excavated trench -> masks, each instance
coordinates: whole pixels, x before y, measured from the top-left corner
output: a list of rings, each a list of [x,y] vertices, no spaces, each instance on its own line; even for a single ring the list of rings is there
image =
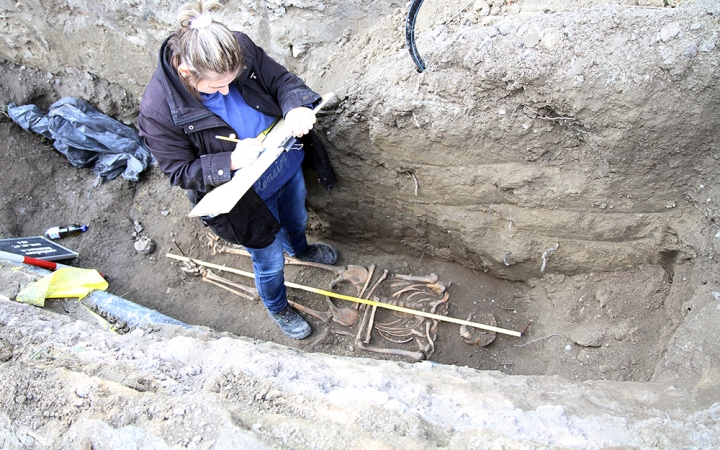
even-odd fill
[[[406,12],[387,2],[373,12],[372,27],[332,28],[334,39],[295,35],[281,24],[314,11],[313,6],[273,14],[271,35],[295,42],[290,51],[273,43],[265,29],[256,38],[319,92],[336,91],[337,99],[321,116],[317,127],[324,135],[341,182],[328,193],[309,181],[310,237],[337,245],[343,265],[374,266],[376,279],[387,269],[390,277],[377,296],[389,300],[401,285],[389,285],[394,275],[437,275],[448,291],[446,315],[522,332],[522,337],[469,333],[456,324],[440,323],[431,344],[406,334],[392,342],[376,334],[367,346],[426,352],[423,357],[435,362],[522,375],[560,375],[569,379],[649,381],[660,372],[675,330],[709,303],[718,281],[715,263],[717,170],[717,50],[714,39],[719,20],[711,2],[689,2],[687,8],[645,8],[594,2],[505,2],[501,13],[485,15],[483,5],[457,13],[445,3],[432,5],[418,21],[418,44],[429,67],[419,75],[398,38]],[[81,253],[74,265],[97,268],[109,277],[110,292],[188,324],[329,354],[408,360],[407,354],[367,353],[356,343],[357,328],[311,318],[314,336],[298,343],[286,340],[266,316],[262,306],[182,271],[179,262],[165,256],[169,252],[248,271],[247,257],[218,253],[205,227],[187,216],[187,200],[154,166],[136,183],[117,178],[94,187],[95,177],[89,169],[75,169],[47,143],[4,118],[0,126],[4,143],[2,236],[38,235],[49,226],[78,222],[90,224],[89,232],[62,242]],[[154,49],[165,32],[168,11],[157,11],[153,21],[145,22],[147,48],[127,50],[146,59],[100,61],[102,48],[85,39],[74,44],[94,49],[79,65],[59,69],[56,55],[31,66],[32,57],[10,52],[2,68],[3,103],[36,104],[43,108],[65,96],[81,96],[105,113],[132,125],[143,83],[153,69]],[[334,275],[318,269],[289,267],[287,279],[295,283],[326,289]],[[324,297],[291,289],[291,300],[319,310],[328,308]],[[239,20],[253,31],[255,8],[238,5]],[[148,255],[137,251],[134,244],[142,237],[152,239],[157,249]],[[104,63],[135,70],[138,76],[111,74]],[[69,301],[54,301],[56,311],[74,310]],[[381,310],[377,323],[390,323],[397,318]],[[351,295],[354,288],[339,284],[336,290]],[[235,282],[249,284],[249,280],[223,273]]]
[[[375,330],[366,345],[357,343],[363,311],[353,325],[324,322],[308,315],[315,334],[300,343],[284,338],[267,317],[261,305],[183,271],[180,263],[165,254],[184,254],[206,262],[252,271],[246,257],[224,253],[199,222],[186,216],[189,208],[183,192],[170,186],[165,176],[151,166],[136,184],[119,178],[94,187],[95,177],[90,169],[76,169],[47,143],[6,119],[0,125],[6,147],[3,153],[3,166],[7,168],[2,234],[15,237],[38,235],[51,225],[79,222],[89,224],[89,231],[80,236],[63,239],[62,244],[81,253],[72,265],[98,269],[108,277],[110,293],[185,323],[290,346],[312,352],[405,361],[428,359],[435,362],[520,375],[556,375],[579,380],[601,379],[635,381],[650,381],[673,331],[679,326],[671,312],[679,300],[673,292],[673,276],[686,278],[688,266],[671,266],[672,274],[656,263],[628,270],[590,274],[565,275],[553,270],[557,255],[547,251],[536,263],[539,276],[523,280],[501,279],[486,266],[476,267],[472,259],[456,260],[452,247],[462,247],[462,238],[443,239],[449,253],[433,251],[432,240],[411,237],[417,230],[403,228],[407,208],[433,208],[414,199],[412,176],[398,173],[396,183],[405,183],[402,199],[396,199],[397,212],[385,206],[388,201],[369,181],[357,180],[365,188],[352,192],[351,182],[343,177],[334,193],[310,189],[310,239],[333,243],[341,252],[340,264],[375,268],[371,287],[387,269],[390,277],[375,290],[376,299],[385,302],[403,299],[392,294],[410,286],[396,279],[398,275],[436,275],[447,290],[446,307],[438,313],[523,334],[521,338],[486,332],[443,321],[431,332],[425,329],[428,320],[421,324],[380,308],[375,319]],[[337,274],[313,268],[288,266],[287,281],[326,290]],[[45,308],[96,324],[96,320],[74,300],[49,300]],[[323,312],[329,309],[323,296],[290,288],[290,300]],[[481,214],[480,227],[486,233],[493,224],[494,208],[503,208],[499,195]],[[125,317],[116,317],[113,309],[98,311],[122,333],[135,329]],[[34,85],[44,74],[6,65],[7,72]],[[149,254],[140,253],[134,245],[142,239],[152,239],[157,249]],[[251,279],[214,269],[215,274],[251,287]],[[354,214],[372,214],[374,227],[365,230]],[[353,286],[340,283],[333,290],[344,295],[359,295]],[[28,100],[46,109],[57,93]],[[330,130],[339,113],[324,114],[320,126]],[[348,148],[347,143],[336,137],[331,143],[333,149]],[[352,303],[335,299],[335,306],[354,311]],[[423,233],[428,236],[438,231],[426,223]],[[322,206],[328,197],[342,206]],[[406,301],[400,306],[421,307],[421,303]],[[424,289],[429,299],[445,298]],[[106,95],[108,105],[123,102]],[[419,336],[407,333],[408,326],[420,332]],[[361,347],[380,349],[374,353]]]
[[[188,218],[188,199],[151,165],[136,183],[120,178],[99,183],[90,168],[76,169],[44,139],[0,115],[0,237],[37,236],[49,227],[73,223],[89,224],[88,232],[59,241],[81,255],[69,264],[102,271],[113,295],[198,329],[148,325],[133,329],[133,322],[99,309],[117,332],[99,329],[104,324],[74,299],[48,299],[43,309],[10,301],[38,275],[9,263],[0,265],[0,448],[111,448],[131,446],[161,448],[631,448],[708,448],[717,444],[720,341],[720,235],[718,134],[720,43],[720,7],[715,0],[483,0],[462,4],[446,0],[425,0],[416,22],[416,44],[427,68],[419,74],[404,45],[406,6],[392,1],[226,1],[222,21],[251,35],[267,52],[321,93],[333,91],[337,97],[318,120],[340,182],[326,193],[308,172],[309,239],[333,243],[341,253],[340,265],[374,269],[370,287],[387,271],[388,277],[373,293],[381,300],[436,306],[437,313],[521,332],[522,336],[486,333],[442,321],[434,329],[378,308],[368,344],[355,325],[307,316],[314,333],[303,342],[285,339],[260,304],[216,285],[216,275],[250,287],[249,278],[217,269],[204,280],[166,254],[182,254],[218,265],[250,271],[246,256],[222,252],[199,221]],[[1,13],[0,104],[35,104],[43,110],[64,97],[81,97],[106,114],[134,127],[139,98],[155,67],[157,48],[171,30],[177,2],[79,1],[6,2]],[[357,296],[357,287],[320,268],[287,266],[287,281]],[[330,309],[324,296],[291,287],[290,300],[325,313]],[[396,275],[422,277],[435,273],[446,292],[408,285]],[[349,301],[335,299],[332,307],[364,317]]]

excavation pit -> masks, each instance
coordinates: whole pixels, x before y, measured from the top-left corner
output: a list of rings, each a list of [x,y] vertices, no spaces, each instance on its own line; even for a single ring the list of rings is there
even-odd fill
[[[341,253],[340,265],[375,266],[375,274],[436,275],[448,289],[447,317],[492,322],[523,336],[482,336],[453,323],[441,323],[427,360],[364,351],[355,343],[355,329],[309,317],[314,333],[304,341],[286,340],[259,304],[184,272],[168,252],[250,271],[246,257],[214,253],[206,227],[187,216],[190,206],[184,194],[153,166],[135,183],[119,178],[98,184],[90,169],[75,169],[47,142],[1,117],[2,200],[1,237],[35,236],[52,226],[85,222],[90,230],[60,242],[81,254],[71,265],[98,269],[107,276],[112,294],[198,328],[191,331],[162,326],[137,329],[112,316],[121,334],[101,330],[76,300],[50,300],[43,310],[1,299],[2,406],[0,443],[70,447],[159,439],[170,445],[209,447],[211,442],[304,448],[311,442],[330,442],[327,447],[362,446],[475,448],[487,445],[566,447],[710,447],[717,443],[718,353],[718,172],[717,6],[714,1],[478,1],[462,10],[452,2],[426,2],[417,24],[417,45],[428,67],[419,75],[410,62],[400,34],[406,11],[391,2],[295,3],[290,7],[227,3],[228,16],[319,92],[336,91],[337,101],[321,114],[317,127],[324,133],[340,182],[327,193],[309,179],[310,239],[332,243]],[[6,10],[8,46],[0,70],[0,101],[46,107],[63,97],[80,96],[107,114],[133,126],[143,86],[152,74],[156,49],[170,27],[170,11],[115,2],[93,12],[39,2]],[[286,280],[326,290],[336,275],[317,269],[288,266]],[[323,296],[290,288],[289,299],[320,311],[328,307]],[[27,280],[10,266],[2,266],[4,296],[11,297]],[[40,30],[33,21],[51,15],[64,25]],[[245,277],[223,274],[234,282],[252,286]],[[350,295],[356,288],[342,284],[335,290]],[[375,320],[387,324],[391,319],[381,311]],[[336,299],[335,307],[352,308],[352,304]]]

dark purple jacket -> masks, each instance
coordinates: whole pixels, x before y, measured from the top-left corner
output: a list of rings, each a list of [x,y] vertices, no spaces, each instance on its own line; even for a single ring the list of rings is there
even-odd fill
[[[160,50],[158,67],[142,97],[138,122],[140,133],[164,173],[169,176],[172,184],[188,190],[188,195],[193,205],[214,187],[231,180],[230,157],[235,147],[234,143],[215,139],[216,135],[228,135],[234,132],[230,126],[207,108],[184,87],[170,61],[169,49],[167,39]],[[243,52],[243,67],[234,82],[246,102],[265,114],[275,117],[281,117],[294,108],[318,103],[321,97],[314,92],[298,77],[273,60],[244,33],[234,32]],[[270,244],[279,230],[279,224],[265,204],[251,188],[230,213],[202,220],[224,240],[260,249]],[[336,184],[336,178],[324,146],[312,130],[302,140],[306,154],[305,158],[317,171],[320,183],[328,190]]]

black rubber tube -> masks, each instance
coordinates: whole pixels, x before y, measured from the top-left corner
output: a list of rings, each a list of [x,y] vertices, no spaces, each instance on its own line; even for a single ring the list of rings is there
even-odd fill
[[[425,69],[425,65],[417,50],[414,35],[416,19],[420,8],[424,0],[413,0],[409,8],[406,23],[406,42],[412,59],[416,66],[419,73],[422,73]]]

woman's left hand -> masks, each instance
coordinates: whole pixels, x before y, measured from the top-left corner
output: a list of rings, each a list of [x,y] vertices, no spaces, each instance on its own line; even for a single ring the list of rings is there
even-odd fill
[[[313,127],[316,121],[315,111],[306,107],[298,107],[289,111],[284,118],[286,124],[289,128],[293,136],[300,137],[308,133]]]

